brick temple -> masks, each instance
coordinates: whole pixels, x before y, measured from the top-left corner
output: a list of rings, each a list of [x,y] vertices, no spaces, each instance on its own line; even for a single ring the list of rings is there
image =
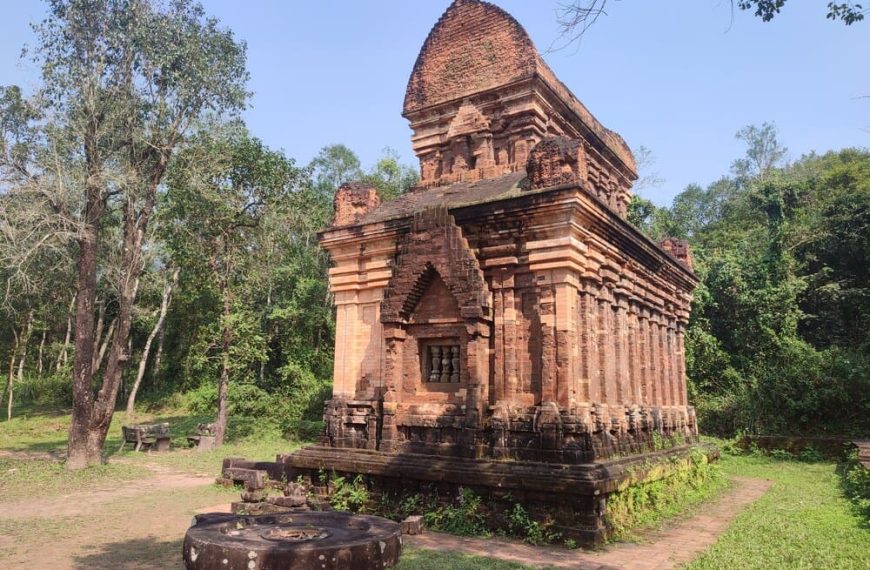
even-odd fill
[[[626,141],[600,123],[546,65],[522,25],[496,5],[476,0],[455,0],[439,20],[424,43],[408,83],[403,110],[422,172],[419,186],[391,202],[381,204],[375,189],[360,183],[344,185],[336,192],[334,224],[321,234],[321,243],[331,256],[330,285],[338,306],[333,397],[326,405],[323,443],[282,458],[293,474],[320,469],[364,474],[387,488],[464,485],[531,501],[577,536],[594,541],[604,534],[604,499],[640,462],[684,452],[697,437],[695,415],[687,400],[684,339],[696,278],[687,244],[675,239],[656,244],[625,220],[637,166]]]

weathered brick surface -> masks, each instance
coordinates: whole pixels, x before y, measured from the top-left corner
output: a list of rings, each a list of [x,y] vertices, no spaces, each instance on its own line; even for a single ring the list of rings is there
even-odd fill
[[[334,199],[334,215],[333,226],[343,226],[357,223],[367,214],[375,210],[380,204],[380,197],[375,187],[366,183],[352,182],[340,186],[336,192]]]
[[[450,458],[524,461],[576,465],[634,455],[645,456],[665,440],[677,445],[697,439],[696,415],[687,400],[684,354],[685,334],[695,284],[690,251],[676,239],[657,245],[624,221],[635,167],[625,143],[598,123],[545,66],[522,28],[501,10],[483,1],[454,1],[428,38],[411,78],[405,110],[423,170],[423,185],[391,202],[378,206],[373,188],[356,185],[341,187],[336,198],[336,224],[320,236],[333,260],[329,281],[337,306],[333,399],[326,405],[323,445],[349,453],[380,454],[390,459],[408,452]]]
[[[536,69],[537,53],[530,39],[518,22],[494,4],[469,0],[456,0],[440,19],[422,48],[408,85],[404,109],[408,112],[478,93],[533,75]]]
[[[528,35],[517,21],[497,6],[477,0],[456,0],[432,29],[419,55],[407,87],[403,114],[411,121],[413,146],[420,160],[422,185],[428,187],[457,182],[487,179],[523,169],[532,149],[545,138],[556,135],[584,142],[584,167],[596,191],[611,194],[628,194],[632,181],[637,178],[635,161],[629,148],[619,135],[605,128],[555,76],[540,56]],[[609,205],[624,215],[624,210],[614,203]]]
[[[665,238],[660,244],[662,248],[690,270],[693,270],[694,262],[690,247],[687,240],[675,238]]]

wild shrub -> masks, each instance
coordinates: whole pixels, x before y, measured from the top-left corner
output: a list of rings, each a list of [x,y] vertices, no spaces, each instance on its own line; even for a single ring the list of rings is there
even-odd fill
[[[436,506],[424,515],[426,526],[434,530],[462,536],[489,536],[485,523],[486,518],[482,510],[481,498],[468,488],[461,488],[458,496],[454,502],[450,504]]]
[[[362,475],[359,475],[350,482],[344,477],[337,477],[332,479],[330,483],[332,488],[332,492],[329,499],[330,504],[335,510],[345,512],[360,513],[364,511],[369,498],[369,493]]]
[[[614,532],[614,539],[624,538],[632,528],[652,524],[680,512],[689,506],[710,498],[727,485],[726,480],[717,466],[709,462],[706,455],[696,449],[688,459],[684,458],[674,459],[664,469],[659,478],[649,481],[637,481],[610,495],[607,500],[607,521]]]
[[[44,376],[32,375],[25,375],[21,383],[15,382],[15,399],[21,402],[38,406],[66,408],[72,406],[72,386],[70,380],[70,369],[62,369],[58,372]]]
[[[546,524],[537,521],[531,518],[529,514],[521,504],[516,503],[512,509],[507,513],[507,521],[509,534],[520,538],[524,541],[532,545],[550,544],[559,540],[562,538],[561,533],[548,529]]]

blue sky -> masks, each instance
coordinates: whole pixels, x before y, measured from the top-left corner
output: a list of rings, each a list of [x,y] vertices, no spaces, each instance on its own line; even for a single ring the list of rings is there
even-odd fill
[[[825,20],[825,0],[792,0],[776,20],[765,24],[747,12],[736,12],[732,20],[729,0],[611,0],[609,11],[588,33],[578,48],[544,54],[554,71],[606,126],[621,133],[633,148],[643,144],[652,150],[657,161],[652,168],[666,181],[660,188],[643,190],[644,196],[665,205],[689,183],[708,184],[724,174],[743,150],[733,133],[746,124],[774,121],[793,159],[811,151],[870,146],[870,98],[860,98],[870,94],[870,21],[848,27]],[[406,83],[422,43],[450,0],[203,0],[206,9],[247,42],[253,99],[245,117],[252,132],[271,146],[281,148],[300,163],[307,163],[323,145],[340,142],[356,150],[365,165],[375,162],[386,145],[397,150],[406,163],[415,163],[410,147],[410,130],[400,114]],[[36,0],[4,1],[0,32],[0,83],[33,88],[39,71],[18,58],[21,46],[33,40],[28,23],[42,18],[43,5]],[[524,25],[542,53],[557,38],[556,0],[495,0]]]

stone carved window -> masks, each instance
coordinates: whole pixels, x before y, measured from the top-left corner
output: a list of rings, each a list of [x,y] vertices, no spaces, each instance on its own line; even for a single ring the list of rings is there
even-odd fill
[[[453,342],[440,340],[436,342],[421,342],[421,354],[422,378],[424,383],[460,383],[461,369],[460,347],[458,342]]]

